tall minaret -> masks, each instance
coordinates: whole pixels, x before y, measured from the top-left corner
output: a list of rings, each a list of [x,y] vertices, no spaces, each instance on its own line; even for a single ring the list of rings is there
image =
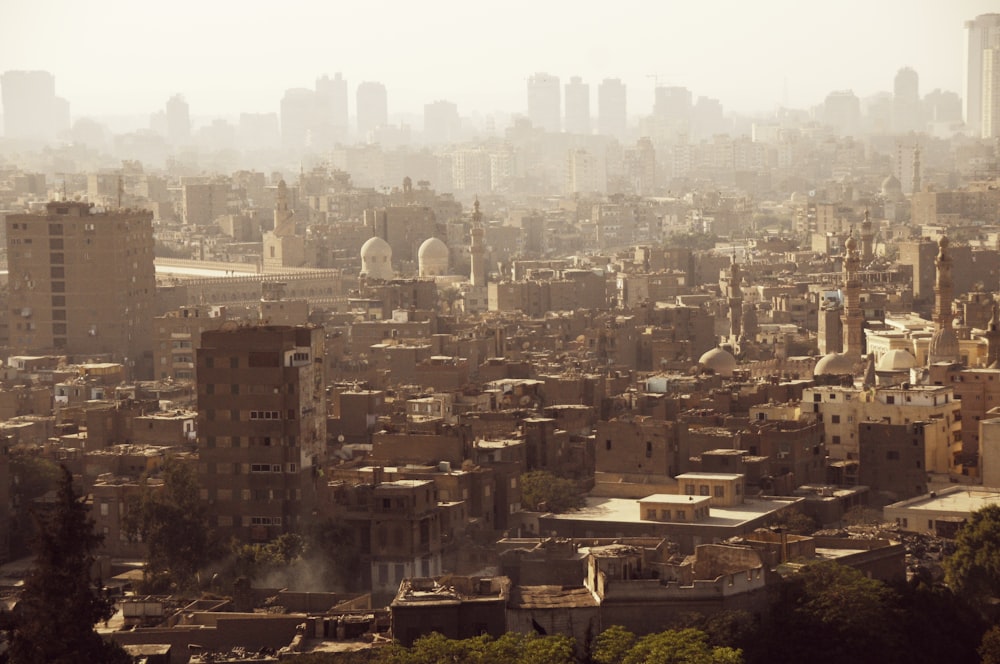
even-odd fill
[[[861,236],[862,244],[861,261],[863,265],[869,265],[874,258],[873,249],[873,241],[874,237],[873,226],[869,216],[869,212],[866,208],[864,220],[862,224]]]
[[[994,303],[992,309],[992,316],[988,323],[985,334],[985,338],[987,343],[987,351],[986,366],[992,368],[996,368],[1000,367],[1000,312],[996,303]]]
[[[919,193],[921,190],[921,174],[920,151],[919,146],[915,146],[913,151],[912,172],[912,193]]]
[[[960,351],[958,339],[952,327],[953,316],[952,305],[953,291],[952,268],[952,260],[948,251],[949,239],[943,235],[939,241],[939,251],[935,261],[937,272],[937,280],[935,286],[935,299],[934,318],[936,325],[936,330],[931,339],[928,350],[928,360],[929,364],[941,362],[960,362]]]
[[[859,358],[863,352],[863,312],[861,308],[860,295],[861,283],[858,274],[860,259],[857,248],[857,243],[852,232],[845,243],[844,276],[844,290],[843,327],[844,353],[853,359]]]
[[[728,303],[730,314],[730,342],[735,344],[739,341],[742,327],[742,303],[743,301],[741,289],[741,270],[734,253],[730,269],[730,275],[728,287]]]
[[[293,236],[295,233],[295,226],[292,220],[293,212],[289,209],[287,185],[283,179],[278,184],[273,220],[274,220],[274,230],[273,232],[276,237],[282,237]]]
[[[487,278],[485,260],[485,247],[483,242],[484,232],[482,225],[482,216],[480,210],[480,204],[477,197],[474,203],[473,223],[471,231],[471,243],[470,247],[471,261],[471,267],[470,282],[472,286],[481,286],[485,287],[487,284]]]

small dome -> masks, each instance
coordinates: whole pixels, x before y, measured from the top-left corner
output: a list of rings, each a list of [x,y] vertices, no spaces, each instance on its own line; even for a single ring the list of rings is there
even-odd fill
[[[449,259],[449,250],[446,244],[442,240],[432,237],[424,241],[419,248],[418,253],[418,260],[433,259]]]
[[[369,239],[363,244],[360,253],[362,258],[371,257],[380,257],[387,256],[391,257],[392,250],[389,244],[383,239],[377,236]]]
[[[845,243],[845,248],[849,251],[853,252],[857,247],[857,243],[855,238],[853,234],[848,236],[848,237]]]
[[[708,351],[701,356],[698,361],[699,365],[723,377],[731,377],[737,366],[737,362],[734,356],[730,353],[722,348],[717,347]]]
[[[377,237],[372,237],[363,244],[360,252],[362,264],[361,274],[371,278],[387,280],[394,278],[391,263],[392,253],[391,247],[384,239]]]
[[[960,360],[960,350],[959,341],[953,329],[949,327],[940,327],[934,333],[931,339],[928,349],[928,359],[930,364],[942,362],[956,362]]]
[[[896,192],[902,190],[901,184],[898,178],[891,174],[883,180],[881,187],[883,193],[890,191]]]
[[[910,353],[903,349],[894,349],[889,351],[880,358],[876,367],[877,371],[884,372],[907,371],[917,366],[916,358]]]
[[[447,246],[441,239],[431,237],[422,243],[418,251],[418,272],[420,277],[434,277],[448,274],[450,252]]]
[[[814,371],[814,376],[829,375],[853,375],[856,361],[843,353],[831,352],[819,360],[815,366]]]

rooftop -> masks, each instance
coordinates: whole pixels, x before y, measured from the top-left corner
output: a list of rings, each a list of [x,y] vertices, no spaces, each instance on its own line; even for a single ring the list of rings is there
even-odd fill
[[[642,523],[650,521],[640,518],[638,506],[639,500],[633,499],[598,497],[586,497],[585,506],[575,511],[559,514],[545,514],[546,518],[570,521],[620,522],[625,523]],[[697,522],[687,523],[685,525],[734,527],[764,516],[801,500],[801,498],[747,500],[743,503],[732,507],[710,507],[708,517]]]

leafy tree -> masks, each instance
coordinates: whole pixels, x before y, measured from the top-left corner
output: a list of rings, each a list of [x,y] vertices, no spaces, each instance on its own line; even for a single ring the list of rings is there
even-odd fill
[[[619,625],[614,625],[605,630],[595,637],[592,647],[591,658],[595,664],[618,664],[623,661],[627,654],[636,643],[637,639],[636,635]]]
[[[14,505],[11,534],[11,546],[14,553],[19,555],[27,551],[34,537],[36,525],[32,512],[33,502],[58,487],[61,474],[59,466],[49,459],[25,453],[12,455],[10,463],[11,475],[13,479],[12,493],[11,497]]]
[[[67,664],[81,662],[124,663],[132,660],[117,644],[105,641],[94,629],[95,624],[109,619],[113,614],[113,604],[99,583],[93,580],[91,573],[94,562],[93,552],[103,538],[94,532],[94,522],[88,516],[88,508],[73,489],[71,473],[63,466],[55,503],[45,511],[36,511],[40,531],[34,544],[35,561],[25,580],[23,591],[13,613],[0,616],[0,626],[8,632],[9,649],[6,654],[12,664]]]
[[[714,647],[709,644],[707,634],[696,629],[688,628],[680,630],[670,630],[644,636],[630,649],[623,660],[623,664],[642,664],[653,662],[660,664],[744,664],[743,656],[740,650],[727,647]]]
[[[947,583],[959,595],[985,612],[995,598],[1000,598],[1000,505],[989,505],[973,513],[966,524],[959,531],[955,541],[956,549],[944,562]]]
[[[896,662],[904,646],[899,626],[902,622],[898,596],[882,582],[868,578],[857,570],[834,562],[823,562],[807,566],[783,586],[782,595],[772,609],[772,624],[766,635],[769,639],[762,649],[775,661],[809,661],[814,663],[854,661],[863,656],[867,661]]]
[[[537,470],[525,473],[520,476],[521,502],[524,508],[530,510],[545,510],[556,513],[579,508],[586,504],[577,484],[572,480],[561,478],[548,471]]]
[[[215,549],[207,523],[207,509],[200,499],[197,482],[190,467],[176,460],[167,460],[162,469],[163,487],[153,487],[145,480],[138,502],[131,505],[123,521],[126,533],[133,538],[140,538],[147,543],[149,552],[147,578],[166,577],[179,588],[191,587],[194,583],[197,570],[215,556]]]
[[[388,664],[436,664],[444,662],[457,662],[483,664],[571,664],[576,661],[573,653],[574,641],[564,635],[542,636],[531,634],[508,633],[494,640],[487,635],[458,640],[450,639],[438,633],[433,633],[418,639],[409,649],[396,644],[386,649],[378,659]]]
[[[904,637],[905,661],[909,664],[932,664],[944,661],[963,662],[974,662],[979,660],[976,649],[985,629],[985,624],[976,609],[948,588],[940,585],[934,586],[919,580],[898,583],[894,588],[899,597],[899,612],[902,616],[902,621],[897,627]]]
[[[981,664],[1000,664],[1000,626],[994,626],[986,632],[982,639],[981,645],[978,650],[978,654],[981,659]]]

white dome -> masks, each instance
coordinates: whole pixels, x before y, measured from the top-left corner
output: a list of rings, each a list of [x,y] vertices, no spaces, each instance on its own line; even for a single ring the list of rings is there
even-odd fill
[[[722,348],[717,347],[708,351],[701,356],[698,361],[699,365],[723,377],[731,377],[737,366],[737,362],[734,356],[730,353]]]
[[[447,246],[442,240],[433,237],[424,241],[421,245],[418,251],[418,268],[419,276],[424,277],[431,277],[445,275],[448,271],[450,252]]]
[[[814,376],[829,375],[853,375],[856,362],[846,354],[833,352],[820,359],[814,367]]]
[[[903,349],[894,349],[889,351],[880,358],[876,367],[877,371],[884,372],[907,371],[917,366],[916,358],[910,353]]]
[[[372,237],[363,244],[360,252],[362,263],[361,275],[377,279],[389,280],[393,278],[393,272],[391,263],[392,253],[391,247],[384,239],[377,237]]]

